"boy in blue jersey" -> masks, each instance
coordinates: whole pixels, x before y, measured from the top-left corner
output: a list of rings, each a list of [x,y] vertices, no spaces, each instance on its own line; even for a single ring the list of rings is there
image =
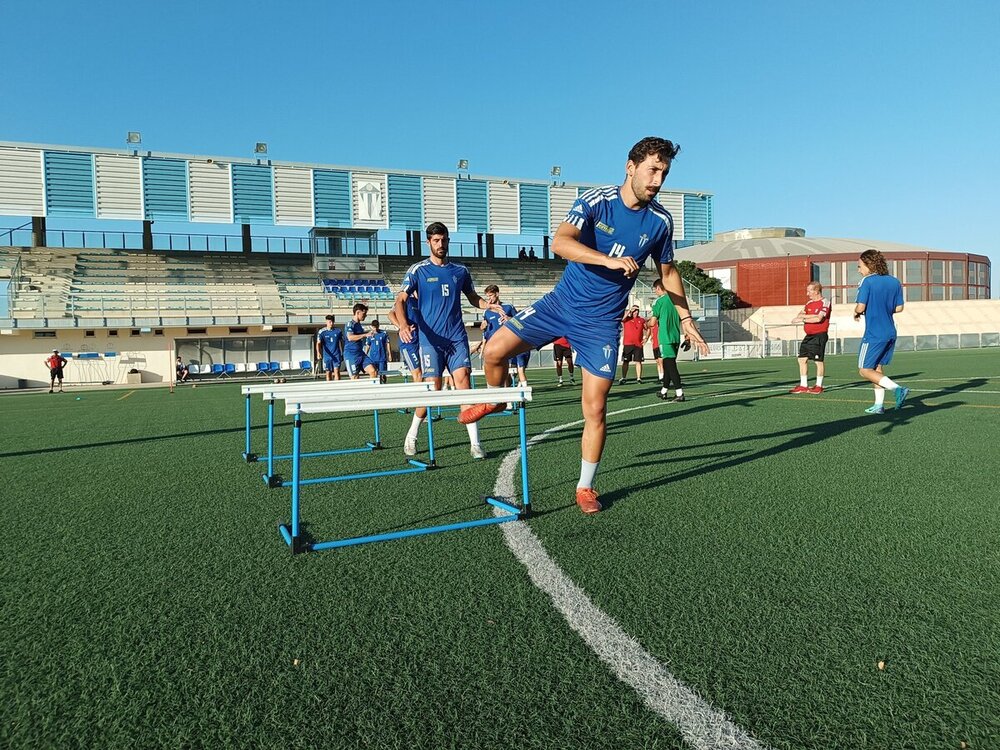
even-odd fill
[[[371,323],[371,331],[366,341],[366,353],[373,363],[380,377],[380,382],[385,383],[388,366],[388,362],[391,357],[391,349],[387,333],[380,330],[380,322],[375,318]]]
[[[690,314],[680,275],[673,265],[673,218],[654,200],[680,147],[667,140],[651,137],[639,141],[629,152],[624,183],[593,189],[580,196],[555,234],[552,251],[568,261],[567,269],[553,291],[512,318],[492,337],[483,363],[490,386],[502,385],[508,358],[566,336],[572,341],[583,375],[582,408],[584,419],[581,470],[575,501],[585,514],[598,513],[602,508],[592,484],[606,440],[607,397],[614,379],[623,313],[640,268],[650,256],[657,264],[660,279],[680,314],[682,329],[704,355],[709,351]],[[474,422],[492,411],[504,409],[504,404],[486,405],[465,409],[458,417],[463,423]]]
[[[424,380],[432,380],[437,391],[441,389],[445,369],[452,374],[456,390],[470,389],[470,350],[461,310],[461,295],[465,295],[471,304],[479,309],[503,313],[499,305],[490,304],[476,292],[471,276],[465,266],[448,261],[449,239],[448,227],[438,221],[427,226],[426,236],[430,252],[429,258],[411,266],[405,275],[393,309],[394,317],[400,327],[400,340],[408,345],[416,338],[419,343],[421,371]],[[416,455],[416,442],[421,424],[426,415],[426,409],[417,409],[404,444],[404,454]],[[486,457],[480,444],[477,424],[468,425],[472,457],[478,459]],[[408,299],[416,294],[420,325],[417,331],[411,324],[408,311]]]
[[[517,310],[513,305],[500,302],[499,287],[496,285],[489,285],[483,290],[489,303],[498,305],[504,310],[503,314],[488,310],[484,313],[481,328],[484,338],[472,349],[473,353],[485,349],[485,345],[496,331],[510,318],[517,314]],[[510,359],[509,364],[517,368],[519,384],[524,386],[528,385],[526,371],[530,358],[530,352],[526,352]],[[509,382],[509,378],[504,382]]]
[[[359,379],[363,372],[373,379],[378,374],[372,361],[364,351],[364,343],[367,336],[363,323],[367,315],[368,307],[362,303],[356,303],[353,308],[353,318],[345,325],[344,334],[346,341],[344,345],[344,357],[349,375],[354,379]]]
[[[895,344],[896,332],[893,316],[905,309],[901,283],[889,273],[887,264],[882,253],[874,249],[868,249],[862,253],[858,262],[858,270],[862,277],[858,292],[854,315],[855,322],[865,315],[865,331],[859,352],[858,364],[859,374],[874,385],[875,404],[864,411],[870,414],[883,414],[885,390],[894,391],[896,409],[901,408],[910,390],[894,382],[883,373],[883,367],[891,362]]]
[[[342,360],[343,338],[343,331],[334,327],[335,319],[333,315],[326,315],[326,328],[320,329],[316,337],[316,360],[322,362],[327,381],[340,380],[340,367]]]

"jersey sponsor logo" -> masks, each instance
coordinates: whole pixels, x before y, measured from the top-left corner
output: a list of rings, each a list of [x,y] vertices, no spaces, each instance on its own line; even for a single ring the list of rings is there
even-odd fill
[[[427,278],[427,280],[428,283],[433,282],[435,282],[439,280],[439,277],[431,277]]]
[[[523,330],[524,326],[517,318],[510,318],[507,322],[512,326],[519,330]]]
[[[649,239],[648,235],[644,233],[640,236],[639,243],[639,248],[642,248],[646,243]]]
[[[615,229],[602,222],[597,222],[596,228],[609,235],[613,235]]]
[[[622,257],[626,250],[626,246],[620,243],[615,242],[609,252],[609,257]]]
[[[612,372],[611,368],[607,363],[600,368],[601,373],[602,372]]]

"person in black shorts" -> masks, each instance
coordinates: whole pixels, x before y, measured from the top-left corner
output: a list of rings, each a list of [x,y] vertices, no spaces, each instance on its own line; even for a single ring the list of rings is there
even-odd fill
[[[571,385],[575,385],[574,367],[572,351],[569,340],[564,337],[562,337],[553,341],[553,357],[558,380],[557,387],[563,386],[563,361],[566,361]]]
[[[807,302],[802,311],[793,319],[792,323],[803,323],[805,335],[801,342],[798,357],[800,376],[800,384],[791,390],[791,393],[821,394],[823,390],[823,381],[825,373],[824,357],[827,344],[830,321],[831,303],[822,296],[822,285],[818,282],[811,282],[806,287]],[[808,387],[808,363],[811,359],[816,365],[816,383],[814,387]]]
[[[58,349],[54,349],[51,355],[45,361],[45,365],[49,368],[50,374],[50,386],[49,393],[53,393],[56,380],[59,380],[59,392],[63,392],[63,384],[64,374],[63,369],[67,361],[60,353]]]

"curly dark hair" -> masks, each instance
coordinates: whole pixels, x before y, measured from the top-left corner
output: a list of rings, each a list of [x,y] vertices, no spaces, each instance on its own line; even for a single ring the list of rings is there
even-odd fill
[[[655,155],[665,162],[671,162],[680,150],[680,146],[673,143],[672,141],[657,137],[650,136],[642,139],[632,147],[627,158],[635,164],[639,164],[650,155]]]
[[[881,252],[875,249],[868,249],[861,254],[860,259],[871,272],[878,275],[888,275],[889,273],[887,262]]]

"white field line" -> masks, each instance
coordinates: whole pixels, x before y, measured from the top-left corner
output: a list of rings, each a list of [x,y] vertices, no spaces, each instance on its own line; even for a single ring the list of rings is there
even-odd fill
[[[507,545],[526,568],[533,583],[548,596],[570,626],[611,670],[617,678],[637,691],[650,709],[675,726],[689,745],[697,750],[765,750],[765,746],[730,720],[723,710],[716,708],[678,680],[636,640],[623,631],[618,623],[593,603],[582,589],[573,582],[547,553],[541,542],[524,522],[519,521],[501,525]],[[515,477],[521,450],[517,449],[503,457],[493,494],[499,497],[516,497]],[[528,441],[529,448],[559,431],[582,425],[583,419],[548,429]],[[663,406],[659,402],[610,412],[608,416]],[[504,512],[495,508],[495,514]]]

